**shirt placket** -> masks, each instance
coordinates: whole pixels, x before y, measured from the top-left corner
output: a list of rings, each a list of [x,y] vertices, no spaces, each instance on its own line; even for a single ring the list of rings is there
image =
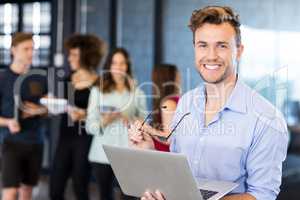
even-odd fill
[[[196,118],[196,124],[198,121],[199,125],[200,125],[198,130],[194,130],[198,132],[197,133],[194,137],[194,149],[192,153],[192,166],[193,172],[195,177],[200,177],[202,169],[201,170],[201,165],[203,158],[204,149],[205,145],[205,139],[207,128],[206,129],[204,121],[205,117],[204,115],[205,105],[205,98],[201,98],[199,101],[201,102],[200,106],[200,110],[199,108],[195,108],[196,112],[197,110],[198,112],[193,113],[195,118]]]
[[[196,155],[195,153],[196,157],[194,159],[194,165],[196,169],[195,170],[197,176],[199,177],[201,175],[201,171],[203,171],[202,167],[201,167],[203,163],[203,158],[205,143],[205,135],[201,135],[197,142],[196,151]]]
[[[201,124],[201,128],[202,129],[198,130],[198,134],[195,137],[195,143],[193,155],[193,170],[195,174],[194,175],[198,177],[201,175],[202,167],[201,169],[201,164],[203,160],[203,156],[205,145],[207,130],[207,128],[203,125],[205,124]]]
[[[205,151],[207,139],[211,133],[214,126],[214,124],[219,123],[221,117],[221,113],[217,113],[217,114],[213,119],[208,125],[207,128],[203,123],[202,128],[197,139],[195,140],[197,141],[195,147],[194,157],[193,162],[195,175],[198,177],[202,177],[203,173],[200,172],[203,172],[205,169],[205,163],[203,158]]]

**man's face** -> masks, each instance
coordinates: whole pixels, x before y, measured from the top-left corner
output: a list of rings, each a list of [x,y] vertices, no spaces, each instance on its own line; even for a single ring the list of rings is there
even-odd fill
[[[205,82],[215,84],[219,83],[224,82],[229,79],[236,75],[236,64],[239,60],[243,51],[243,46],[241,45],[237,47],[235,36],[236,36],[234,28],[228,23],[223,23],[219,25],[211,24],[206,23],[200,27],[195,31],[195,43],[194,47],[195,53],[195,63],[198,70],[202,78]]]
[[[11,48],[11,50],[13,57],[14,62],[25,66],[30,66],[32,63],[33,54],[34,46],[33,40],[28,40],[24,41]]]

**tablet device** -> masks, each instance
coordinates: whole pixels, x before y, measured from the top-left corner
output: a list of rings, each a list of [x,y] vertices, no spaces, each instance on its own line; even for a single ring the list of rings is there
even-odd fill
[[[101,106],[100,107],[100,113],[108,113],[115,112],[119,112],[119,109],[117,107],[111,106],[103,105]]]
[[[40,103],[46,107],[47,107],[48,111],[52,114],[59,114],[67,112],[68,107],[68,103],[66,99],[60,98],[41,98],[40,101]]]

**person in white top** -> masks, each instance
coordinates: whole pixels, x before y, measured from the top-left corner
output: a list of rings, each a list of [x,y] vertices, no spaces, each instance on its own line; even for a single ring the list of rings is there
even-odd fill
[[[145,118],[146,106],[146,101],[144,93],[140,89],[136,88],[133,80],[129,55],[125,49],[121,48],[117,48],[109,55],[101,76],[96,86],[92,88],[87,111],[86,128],[87,132],[94,135],[89,155],[89,159],[92,163],[94,174],[98,183],[100,192],[100,199],[110,200],[114,199],[113,190],[115,186],[119,187],[113,173],[102,147],[103,144],[122,146],[128,146],[128,139],[127,126],[130,121]],[[127,199],[131,198],[122,194],[122,199]]]

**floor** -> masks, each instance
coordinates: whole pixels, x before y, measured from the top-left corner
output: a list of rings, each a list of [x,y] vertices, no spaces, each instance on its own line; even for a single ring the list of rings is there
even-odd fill
[[[34,188],[33,195],[33,200],[50,200],[48,194],[49,188],[48,190],[49,181],[49,177],[47,176],[41,176],[38,186]],[[99,200],[98,194],[95,183],[91,183],[90,186],[90,200]],[[65,199],[68,200],[75,200],[72,189],[71,185],[72,185],[70,180],[68,183],[68,184],[65,195]],[[0,186],[1,188],[1,184]]]
[[[277,200],[299,200],[300,198],[300,189],[299,191],[300,183],[300,154],[298,153],[296,154],[288,154],[286,161],[284,162],[283,169],[283,179],[282,181],[281,192],[278,197]]]

